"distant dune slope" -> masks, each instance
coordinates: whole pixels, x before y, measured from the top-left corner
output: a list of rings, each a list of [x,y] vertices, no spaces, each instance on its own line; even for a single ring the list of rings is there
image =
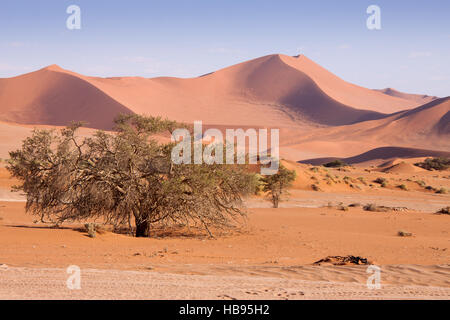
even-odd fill
[[[306,74],[313,79],[316,83],[327,95],[343,104],[354,108],[370,110],[383,113],[391,113],[419,106],[421,102],[412,101],[401,97],[391,96],[347,82],[322,67],[303,55],[292,57],[284,55],[280,55],[280,59],[288,65]]]
[[[417,103],[424,104],[432,101],[438,98],[439,97],[433,96],[424,95],[416,94],[412,94],[401,92],[392,88],[387,88],[383,89],[377,89],[374,91],[378,91],[390,96],[396,97],[417,102]]]
[[[127,113],[131,111],[94,86],[74,75],[60,71],[56,66],[51,67],[10,79],[0,79],[0,120],[23,124],[56,125],[66,125],[73,121],[86,121],[88,126],[103,129],[111,129],[114,117],[119,113]]]
[[[374,160],[385,160],[395,158],[407,158],[430,157],[450,157],[450,152],[419,149],[410,148],[394,147],[380,147],[352,157],[342,158],[331,158],[333,157],[311,159],[299,161],[299,163],[309,164],[316,165],[321,165],[337,159],[339,159],[349,164],[355,164],[369,161]]]
[[[205,126],[224,128],[231,127],[280,128],[281,155],[287,159],[296,160],[324,157],[346,157],[383,146],[393,146],[435,150],[450,150],[450,101],[448,97],[421,103],[434,97],[406,94],[390,89],[382,92],[365,88],[346,82],[302,55],[295,57],[276,54],[262,57],[231,66],[196,78],[185,79],[166,77],[151,78],[131,77],[101,78],[81,75],[54,65],[31,73],[8,79],[0,79],[0,120],[11,124],[60,126],[68,124],[72,121],[85,121],[90,128],[111,129],[114,118],[120,113],[134,113],[166,117],[173,120],[188,122],[202,120]],[[13,135],[6,132],[7,126],[3,126],[6,136]]]
[[[300,160],[313,158],[332,157],[347,157],[380,147],[387,146],[410,147],[420,149],[450,151],[450,97],[438,99],[419,107],[409,110],[396,113],[382,119],[358,123],[350,125],[315,129],[297,136],[294,132],[284,133],[290,137],[281,147],[286,158]]]
[[[416,106],[418,102],[388,95],[348,83],[339,78],[303,56],[293,57],[282,55],[270,55],[241,63],[198,78],[184,79],[163,77],[148,79],[137,77],[107,78],[88,77],[53,66],[14,78],[0,79],[0,120],[24,124],[64,125],[73,120],[83,120],[88,122],[90,127],[106,129],[111,127],[112,119],[119,113],[131,112],[165,117],[181,121],[203,120],[207,124],[276,126],[281,127],[328,125],[335,126],[382,118],[388,114]]]

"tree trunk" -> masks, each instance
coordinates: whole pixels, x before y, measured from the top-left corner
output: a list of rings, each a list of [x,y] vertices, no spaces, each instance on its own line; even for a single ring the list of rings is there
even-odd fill
[[[136,237],[149,237],[150,235],[150,223],[147,221],[136,221]]]
[[[275,196],[273,198],[273,206],[274,208],[278,208],[279,202],[279,198]]]

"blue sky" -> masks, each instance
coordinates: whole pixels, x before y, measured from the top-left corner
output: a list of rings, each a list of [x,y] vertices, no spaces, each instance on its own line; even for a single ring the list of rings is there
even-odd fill
[[[41,0],[37,1],[2,0],[0,4],[0,77],[9,77],[38,69],[51,64],[57,64],[67,69],[92,76],[140,76],[147,77],[164,76],[195,77],[237,63],[271,53],[294,55],[302,53],[345,80],[370,88],[393,87],[403,91],[442,96],[450,95],[450,0],[413,1],[395,0],[292,1],[240,0],[113,0]],[[381,9],[381,30],[366,29],[367,7],[376,3]],[[81,30],[66,29],[67,7],[74,4],[81,8]]]

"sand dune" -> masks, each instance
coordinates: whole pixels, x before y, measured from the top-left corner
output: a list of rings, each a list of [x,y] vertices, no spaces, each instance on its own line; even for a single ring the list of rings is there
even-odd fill
[[[386,168],[383,168],[382,171],[388,173],[412,173],[423,172],[426,170],[410,163],[403,162],[399,162],[401,163],[395,164]]]
[[[439,151],[450,151],[450,145],[449,132],[450,128],[450,97],[435,100],[422,106],[393,114],[383,119],[362,122],[351,125],[315,129],[301,135],[295,135],[293,131],[284,134],[291,137],[283,144],[282,151],[285,156],[290,159],[297,157],[297,161],[314,158],[326,158],[335,157],[346,158],[374,149],[387,146],[392,146]],[[378,152],[381,160],[387,158]],[[414,153],[408,156],[414,157]]]
[[[65,125],[73,121],[84,120],[90,128],[111,129],[113,117],[120,113],[135,113],[166,117],[170,119],[187,122],[202,120],[205,126],[232,127],[280,128],[281,156],[290,160],[299,160],[326,157],[349,157],[378,147],[393,146],[433,150],[450,150],[450,98],[437,99],[423,105],[421,103],[433,97],[406,94],[391,90],[379,91],[363,88],[344,81],[304,56],[293,57],[276,54],[250,60],[200,77],[188,79],[162,77],[149,79],[137,77],[103,78],[84,76],[53,65],[35,72],[8,79],[0,79],[0,120],[10,122],[0,124],[0,134],[4,136],[0,157],[19,144],[18,137],[23,138],[26,131],[12,124]]]
[[[410,148],[394,147],[380,147],[352,157],[344,158],[335,158],[331,157],[325,158],[320,158],[304,160],[298,161],[301,163],[316,165],[320,165],[334,160],[339,159],[349,164],[356,164],[369,161],[376,160],[385,160],[395,158],[406,158],[429,157],[450,157],[450,152],[442,151],[438,151],[419,149]]]
[[[390,113],[411,108],[418,106],[423,103],[399,97],[385,95],[382,93],[362,87],[346,82],[314,62],[303,55],[292,57],[284,55],[280,55],[280,59],[287,64],[311,77],[326,94],[341,103],[354,108],[370,110],[383,113]]]
[[[415,101],[394,97],[347,83],[319,66],[304,56],[296,58],[283,55],[269,55],[220,70],[201,77],[189,79],[169,78],[165,77],[149,79],[137,77],[105,78],[86,77],[53,65],[35,72],[9,79],[0,79],[0,105],[2,106],[0,120],[26,124],[64,125],[73,120],[83,120],[88,122],[90,127],[106,129],[111,127],[111,120],[120,112],[133,112],[141,114],[158,115],[176,120],[191,122],[199,119],[209,124],[244,125],[253,125],[287,127],[315,123],[329,125],[340,125],[353,123],[365,120],[383,118],[385,113],[391,113],[418,105]]]
[[[439,97],[433,96],[424,95],[416,94],[412,94],[401,92],[392,88],[384,88],[386,89],[381,89],[375,90],[381,92],[387,95],[396,97],[408,100],[411,100],[421,104],[424,104],[432,101],[438,98]]]
[[[112,128],[112,119],[119,113],[129,113],[130,110],[87,82],[69,73],[62,72],[57,66],[50,67],[28,74],[9,79],[0,79],[0,102],[1,120],[15,123],[26,124],[53,125],[66,125],[73,121],[86,121],[89,127],[108,129]]]

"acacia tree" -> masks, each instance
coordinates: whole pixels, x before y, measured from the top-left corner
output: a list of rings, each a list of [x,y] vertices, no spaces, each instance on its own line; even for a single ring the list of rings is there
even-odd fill
[[[263,188],[263,191],[268,193],[268,196],[272,203],[274,208],[278,208],[282,195],[286,193],[286,189],[291,186],[296,177],[296,173],[294,170],[290,170],[281,164],[280,165],[279,169],[276,174],[272,175],[264,176],[261,180]]]
[[[136,227],[135,236],[140,237],[149,237],[151,225],[155,223],[168,224],[175,223],[189,226],[199,225],[205,228],[211,235],[210,226],[226,226],[246,214],[242,209],[242,197],[254,190],[255,178],[243,166],[214,164],[210,165],[187,164],[175,165],[171,160],[172,143],[158,143],[154,134],[166,131],[171,132],[180,125],[175,122],[157,118],[132,115],[122,115],[116,121],[116,132],[112,133],[97,131],[93,137],[81,138],[76,135],[81,123],[76,123],[58,132],[46,130],[35,130],[32,135],[24,141],[21,149],[11,152],[8,167],[10,173],[21,181],[21,185],[14,188],[25,193],[27,198],[26,207],[27,211],[40,216],[42,221],[48,220],[57,223],[95,218],[103,218],[106,223],[112,223],[116,226],[127,225],[131,227],[133,219]]]

